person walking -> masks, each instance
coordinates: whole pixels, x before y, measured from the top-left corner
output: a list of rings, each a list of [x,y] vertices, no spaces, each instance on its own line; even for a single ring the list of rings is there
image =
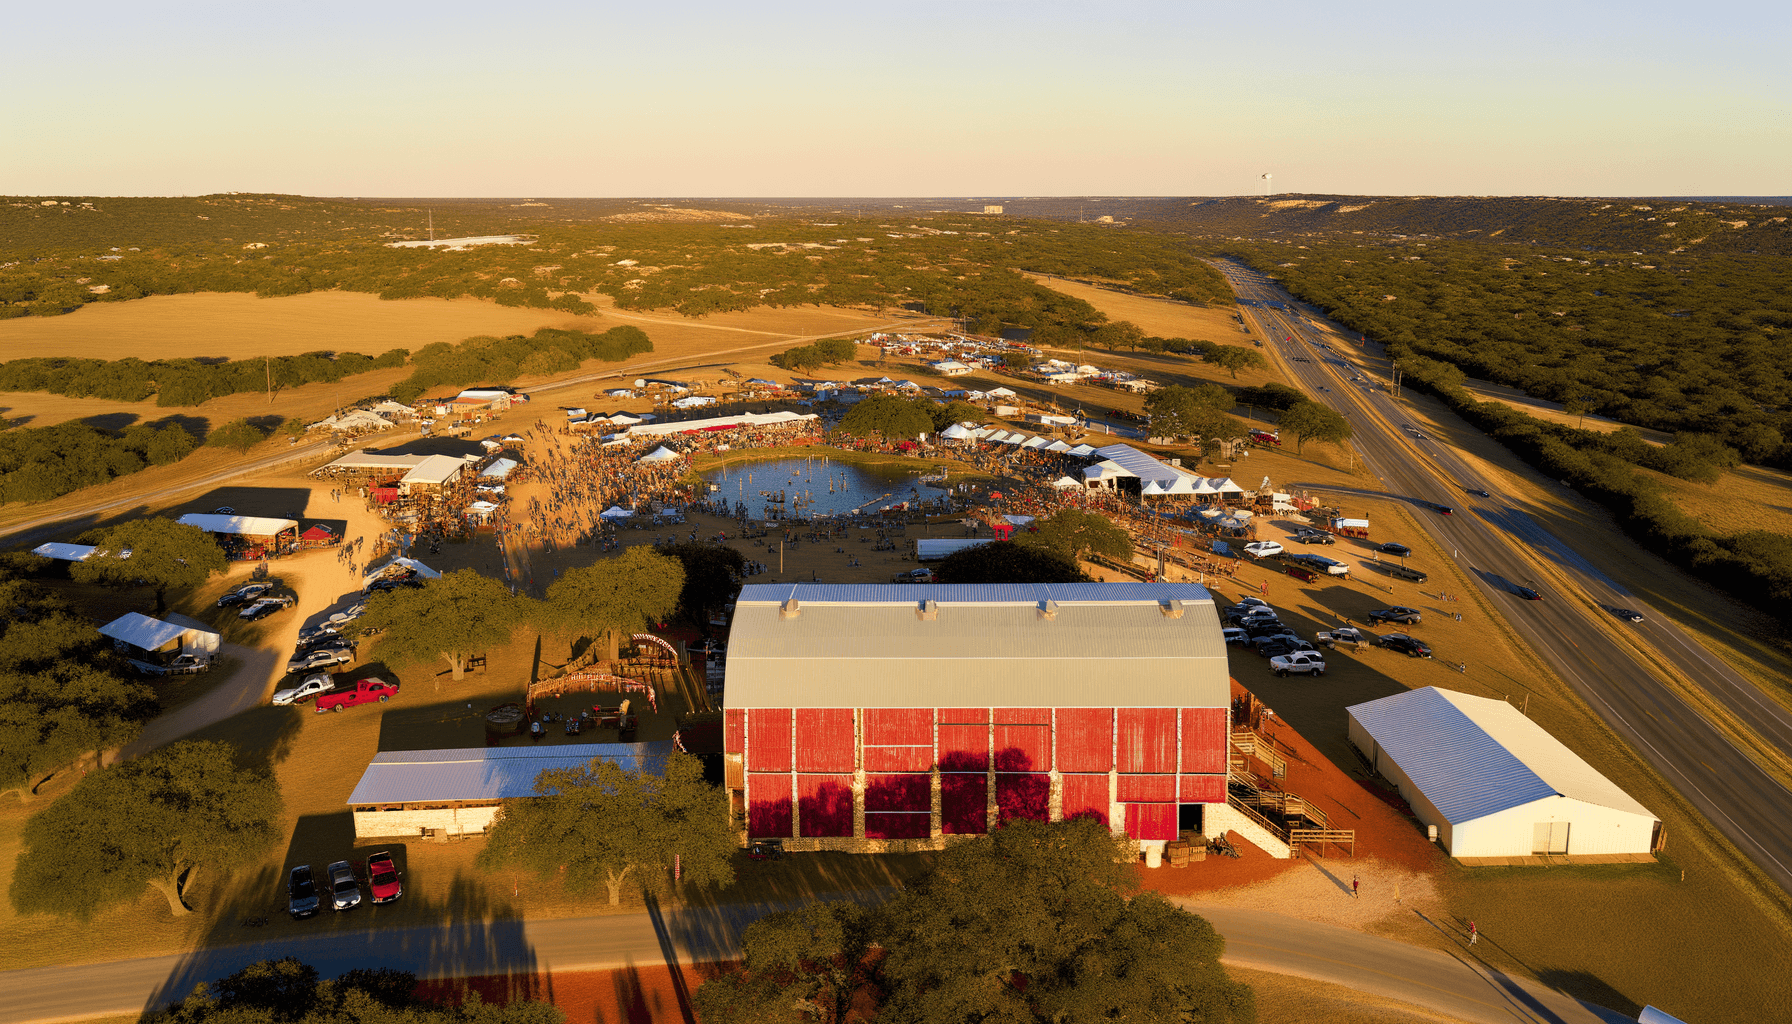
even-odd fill
[[[1359,878],[1353,874],[1351,887],[1353,898],[1360,898],[1359,885],[1360,885]]]
[[[1471,920],[1468,924],[1470,938],[1468,944],[1473,947],[1478,941],[1478,928],[1475,921]]]

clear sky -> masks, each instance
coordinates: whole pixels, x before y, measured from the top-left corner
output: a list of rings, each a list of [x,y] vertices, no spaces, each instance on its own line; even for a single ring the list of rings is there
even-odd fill
[[[1268,170],[1277,191],[1344,194],[1779,195],[1792,193],[1792,6],[1785,3],[1466,3],[938,2],[490,2],[104,3],[8,5],[0,29],[0,195],[173,195],[233,191],[370,196],[773,196],[1228,195],[1257,193]]]

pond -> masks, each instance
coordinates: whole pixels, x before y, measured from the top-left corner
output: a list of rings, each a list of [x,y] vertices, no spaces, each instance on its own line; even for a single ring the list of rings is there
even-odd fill
[[[945,492],[924,483],[923,475],[910,469],[845,463],[823,456],[742,462],[701,473],[701,479],[712,487],[707,496],[711,501],[726,501],[731,509],[743,503],[750,518],[785,518],[848,515],[858,510],[873,514],[884,508],[942,498]]]

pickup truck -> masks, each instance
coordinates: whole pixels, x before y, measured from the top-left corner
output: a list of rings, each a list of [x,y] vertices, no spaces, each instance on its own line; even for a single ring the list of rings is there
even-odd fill
[[[306,677],[296,686],[278,690],[272,695],[271,703],[276,706],[285,706],[304,703],[313,698],[329,692],[335,688],[335,681],[329,673],[317,673]]]
[[[1284,677],[1293,674],[1309,674],[1316,677],[1324,675],[1326,666],[1322,656],[1315,652],[1297,651],[1286,655],[1275,657],[1270,660],[1269,667],[1276,675]]]
[[[399,690],[398,684],[377,678],[368,678],[357,681],[354,686],[320,694],[317,699],[316,709],[320,713],[327,711],[340,711],[349,706],[373,702],[385,703]]]
[[[1354,627],[1343,627],[1336,630],[1325,632],[1320,632],[1315,635],[1315,641],[1322,646],[1335,647],[1346,645],[1362,648],[1368,644],[1372,638]]]

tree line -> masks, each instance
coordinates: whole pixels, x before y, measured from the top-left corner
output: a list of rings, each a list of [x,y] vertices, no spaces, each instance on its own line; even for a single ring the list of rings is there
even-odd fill
[[[376,358],[353,352],[316,352],[303,355],[221,361],[177,359],[147,361],[135,358],[106,360],[59,357],[28,357],[0,363],[0,390],[51,393],[74,397],[94,397],[120,402],[139,402],[154,396],[162,407],[194,407],[216,397],[289,388],[316,382],[334,382],[368,371],[405,366],[409,352],[397,347]]]
[[[615,363],[654,349],[647,333],[632,325],[622,325],[598,334],[575,329],[540,328],[530,336],[514,335],[505,337],[477,336],[455,344],[440,342],[424,347],[412,356],[413,374],[388,390],[393,398],[409,404],[430,389],[444,386],[461,387],[473,384],[508,384],[519,377],[568,373],[590,358]]]

